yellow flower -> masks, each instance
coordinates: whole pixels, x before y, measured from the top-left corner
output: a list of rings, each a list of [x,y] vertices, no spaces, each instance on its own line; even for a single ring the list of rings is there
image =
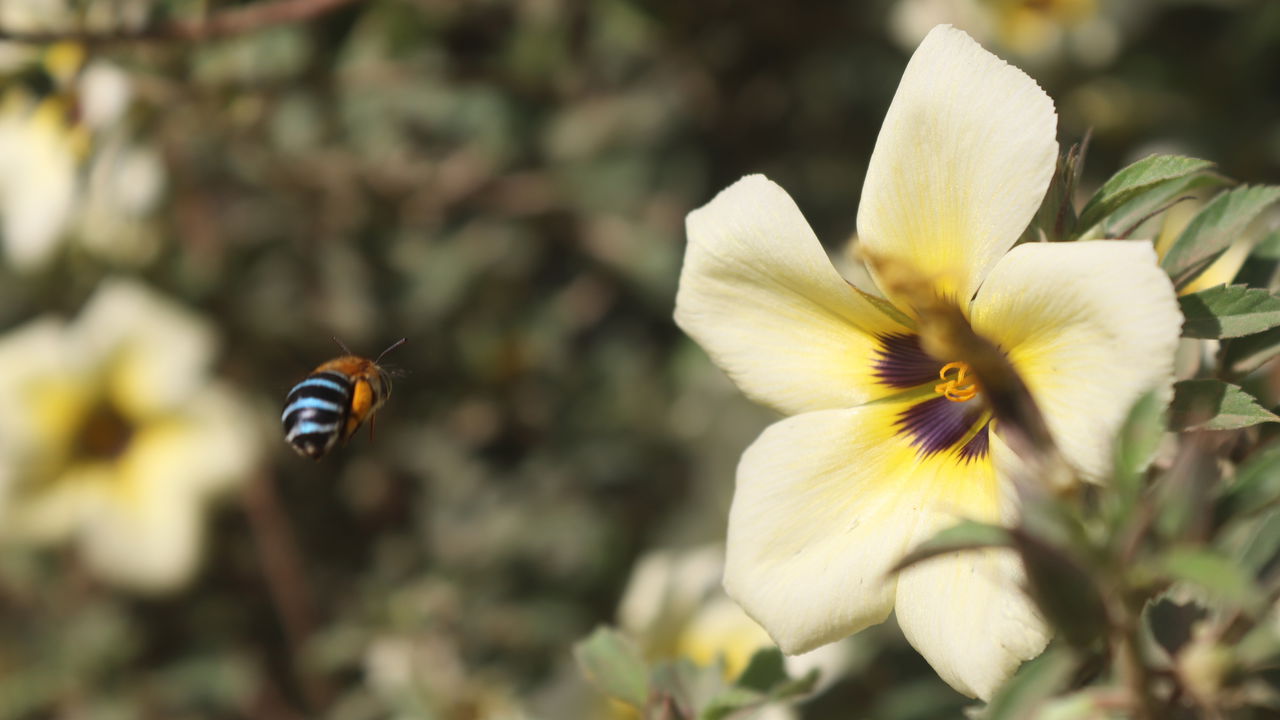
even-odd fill
[[[646,659],[653,661],[684,657],[703,667],[721,663],[726,681],[732,681],[740,675],[756,652],[775,646],[767,632],[724,594],[721,582],[724,565],[724,548],[718,544],[679,550],[653,550],[638,560],[622,597],[618,612],[620,628],[637,642]],[[794,677],[801,677],[816,667],[819,671],[819,691],[836,680],[848,661],[848,647],[831,645],[800,656],[787,658],[787,672]]]
[[[23,87],[10,87],[0,97],[0,155],[6,159],[5,173],[0,174],[0,226],[7,263],[21,270],[36,270],[48,265],[77,218],[79,227],[73,228],[89,249],[115,260],[148,259],[157,243],[144,219],[154,208],[163,187],[163,171],[157,155],[131,142],[122,121],[132,100],[132,88],[126,73],[105,61],[87,62],[83,46],[60,42],[37,53],[26,45],[27,57],[17,56],[11,60],[34,66],[27,69],[47,76],[54,86],[52,92],[38,97]]]
[[[675,320],[749,396],[790,416],[766,429],[741,458],[728,526],[725,590],[789,653],[802,653],[882,621],[894,610],[905,635],[945,681],[964,694],[987,698],[1020,662],[1041,652],[1049,631],[1019,587],[1024,572],[1013,554],[994,550],[937,558],[892,576],[887,571],[911,548],[962,517],[988,522],[1012,522],[1018,511],[1007,473],[1016,461],[994,424],[979,380],[958,357],[931,357],[921,346],[909,303],[888,309],[840,278],[792,199],[772,181],[756,175],[739,181],[687,218],[689,241],[676,302]],[[1000,349],[1026,384],[1064,458],[1086,479],[1101,479],[1110,465],[1111,439],[1134,399],[1152,387],[1169,387],[1181,320],[1173,290],[1149,242],[1105,241],[1014,245],[1043,199],[1057,159],[1054,104],[1028,76],[984,50],[963,32],[941,25],[926,37],[908,64],[869,163],[857,220],[859,241],[867,251],[930,280],[933,293],[957,305],[977,333]]]
[[[234,395],[207,375],[214,348],[211,332],[198,318],[135,284],[114,281],[102,286],[73,323],[40,318],[0,339],[0,540],[33,543],[77,542],[87,565],[105,580],[143,591],[163,591],[180,585],[192,574],[199,554],[203,509],[208,499],[246,475],[258,450],[251,418]]]
[[[1004,50],[1016,55],[1028,62],[1041,63],[1060,60],[1067,56],[1077,62],[1091,66],[1105,65],[1117,54],[1120,43],[1121,8],[1094,0],[899,0],[890,13],[890,30],[902,45],[912,46],[938,22],[953,23],[981,40],[996,43]]]

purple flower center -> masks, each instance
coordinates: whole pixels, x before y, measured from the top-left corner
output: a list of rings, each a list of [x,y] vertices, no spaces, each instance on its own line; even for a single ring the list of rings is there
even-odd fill
[[[978,396],[977,387],[966,375],[968,368],[962,363],[943,363],[930,356],[921,348],[918,335],[911,333],[897,333],[881,336],[876,354],[873,373],[879,381],[893,388],[905,390],[930,385],[938,395],[915,403],[901,412],[894,426],[924,457],[954,449],[960,459],[967,462],[984,458],[989,452],[990,413],[981,401],[973,402]]]

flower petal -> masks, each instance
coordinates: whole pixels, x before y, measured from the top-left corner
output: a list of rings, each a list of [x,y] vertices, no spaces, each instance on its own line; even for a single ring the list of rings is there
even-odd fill
[[[988,457],[970,462],[959,459],[956,451],[928,454],[912,446],[895,423],[909,404],[886,402],[851,409],[810,412],[775,423],[745,452],[738,469],[737,485],[729,519],[725,581],[726,591],[790,654],[804,652],[884,620],[892,608],[896,579],[886,574],[918,538],[917,526],[934,512],[946,513],[957,507],[981,507],[992,517],[999,514],[994,474]]]
[[[983,49],[966,34],[947,26],[938,26],[925,38],[910,60],[884,122],[868,167],[858,214],[858,231],[862,244],[873,253],[902,259],[936,280],[943,292],[963,302],[970,299],[988,270],[1024,231],[1043,199],[1056,164],[1056,117],[1051,99],[1027,75]]]
[[[970,309],[975,329],[1002,347],[1027,384],[1064,456],[1089,479],[1101,478],[1111,463],[1112,439],[1131,406],[1141,394],[1153,388],[1169,388],[1182,319],[1171,282],[1159,267],[1151,243],[1143,241],[1095,241],[1087,242],[1021,245],[1010,252],[991,272]]]
[[[986,700],[1022,661],[1038,656],[1049,640],[1049,630],[1021,588],[1022,570],[1019,559],[1010,550],[989,550],[960,553],[931,559],[904,571],[897,581],[896,617],[907,639],[946,682],[961,693]],[[931,531],[947,527],[947,522],[936,522]],[[919,540],[927,540],[930,533],[922,533]]]
[[[107,280],[98,288],[74,325],[88,362],[112,363],[112,400],[131,416],[140,417],[176,408],[207,381],[207,370],[213,359],[215,347],[214,335],[208,324],[197,315],[143,286],[131,281]]]
[[[877,346],[874,335],[904,331],[901,326],[877,309],[838,274],[792,199],[779,187],[762,176],[749,176],[730,186],[704,207],[689,214],[687,221],[689,240],[676,301],[675,320],[682,329],[696,340],[751,398],[787,413],[848,406],[867,401],[877,392],[868,360]]]

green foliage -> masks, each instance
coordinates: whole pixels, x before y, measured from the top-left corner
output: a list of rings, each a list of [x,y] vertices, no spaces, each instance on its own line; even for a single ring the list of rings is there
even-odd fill
[[[1002,687],[981,716],[985,720],[1013,720],[1035,717],[1051,700],[1068,687],[1077,667],[1071,653],[1058,645],[1051,645],[1042,655],[1024,664],[1012,678]]]
[[[1086,232],[1133,200],[1146,193],[1169,189],[1183,179],[1204,172],[1213,166],[1210,162],[1193,158],[1169,155],[1152,155],[1136,162],[1118,172],[1105,182],[1086,203],[1080,213],[1077,228],[1082,232]]]
[[[940,555],[990,547],[1009,546],[1011,542],[1007,529],[1000,526],[969,521],[962,521],[955,525],[941,530],[902,558],[894,567],[892,571],[897,572],[918,563]]]
[[[1183,327],[1183,336],[1195,338],[1234,338],[1259,333],[1280,325],[1280,299],[1262,288],[1251,288],[1241,285],[1218,286],[1192,294],[1180,296],[1179,301],[1186,321]]]
[[[1011,529],[970,522],[945,530],[902,562],[989,547],[1029,563],[1028,586],[1062,639],[1021,669],[984,710],[946,686],[891,625],[859,634],[840,675],[789,677],[777,651],[761,650],[738,678],[642,644],[605,627],[568,649],[592,628],[619,620],[619,597],[636,560],[652,548],[720,540],[737,458],[773,415],[742,400],[670,323],[687,213],[741,174],[763,170],[787,187],[833,253],[851,233],[858,185],[909,51],[891,42],[891,3],[840,3],[795,13],[782,4],[367,1],[329,4],[324,14],[207,37],[102,38],[87,45],[89,66],[122,69],[132,89],[123,122],[95,139],[92,160],[134,146],[154,153],[164,172],[157,205],[125,223],[121,241],[102,243],[98,215],[75,215],[49,267],[31,274],[0,266],[0,321],[6,329],[48,315],[70,316],[105,277],[134,276],[202,316],[221,341],[217,375],[257,408],[251,432],[275,444],[254,471],[271,493],[265,507],[237,489],[212,515],[191,584],[171,595],[137,598],[96,580],[66,548],[4,546],[0,553],[0,718],[316,718],[326,720],[610,717],[609,695],[655,718],[746,718],[762,707],[784,704],[805,720],[951,720],[961,716],[1066,718],[1137,714],[1145,694],[1159,717],[1270,717],[1280,641],[1260,609],[1275,604],[1280,550],[1280,458],[1274,446],[1277,269],[1280,232],[1264,233],[1278,189],[1256,185],[1209,196],[1235,179],[1272,183],[1279,174],[1272,86],[1279,14],[1264,3],[1147,3],[1116,25],[1105,15],[1083,25],[1110,30],[1124,49],[1112,63],[1022,64],[1057,102],[1062,138],[1094,137],[1067,151],[1025,240],[1154,236],[1170,205],[1209,200],[1163,261],[1182,288],[1233,243],[1261,236],[1232,285],[1184,297],[1187,337],[1222,339],[1220,352],[1188,353],[1171,409],[1153,392],[1134,407],[1116,440],[1112,476],[1058,495],[1025,487],[1023,523]],[[279,406],[292,382],[335,352],[330,335],[365,351],[409,335],[393,364],[405,369],[370,441],[364,433],[320,464],[298,459],[276,437]],[[258,12],[269,0],[69,2],[72,35]],[[5,89],[72,95],[32,67],[3,67]],[[1163,154],[1116,169],[1163,137],[1197,148],[1217,162]],[[55,2],[4,1],[3,21]],[[146,183],[107,175],[110,198]],[[1155,630],[1180,642],[1150,648],[1134,639]],[[91,163],[77,170],[86,191],[103,169]],[[1231,670],[1215,678],[1209,661],[1228,652]],[[1078,208],[1079,190],[1100,188]]]
[[[1218,195],[1199,212],[1177,238],[1161,263],[1178,288],[1185,286],[1224,252],[1237,237],[1268,207],[1280,199],[1280,187],[1266,186],[1236,188]]]
[[[756,652],[739,677],[731,683],[725,682],[720,665],[701,667],[682,658],[646,665],[633,645],[617,631],[609,628],[597,628],[592,635],[575,646],[574,654],[581,668],[603,693],[638,710],[644,718],[685,718],[691,720],[721,720],[774,703],[783,703],[808,694],[818,679],[818,672],[814,670],[799,678],[788,677],[781,652],[770,647]]]
[[[1280,422],[1280,418],[1259,405],[1257,399],[1238,386],[1215,379],[1184,380],[1175,384],[1169,422],[1172,429],[1183,431],[1194,430],[1235,430],[1263,423]]]
[[[605,693],[638,709],[646,707],[650,697],[649,671],[637,648],[617,631],[601,626],[574,647],[574,655],[583,672]]]

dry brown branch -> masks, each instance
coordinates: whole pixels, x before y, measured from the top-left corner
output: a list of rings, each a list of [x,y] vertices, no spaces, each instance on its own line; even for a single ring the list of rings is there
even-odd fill
[[[38,32],[10,31],[0,27],[0,40],[34,44],[45,44],[67,41],[79,42],[88,45],[121,44],[143,42],[167,42],[198,41],[242,34],[280,25],[304,22],[339,9],[365,0],[273,0],[215,12],[196,20],[176,20],[148,26],[101,31],[81,31],[77,30]]]

